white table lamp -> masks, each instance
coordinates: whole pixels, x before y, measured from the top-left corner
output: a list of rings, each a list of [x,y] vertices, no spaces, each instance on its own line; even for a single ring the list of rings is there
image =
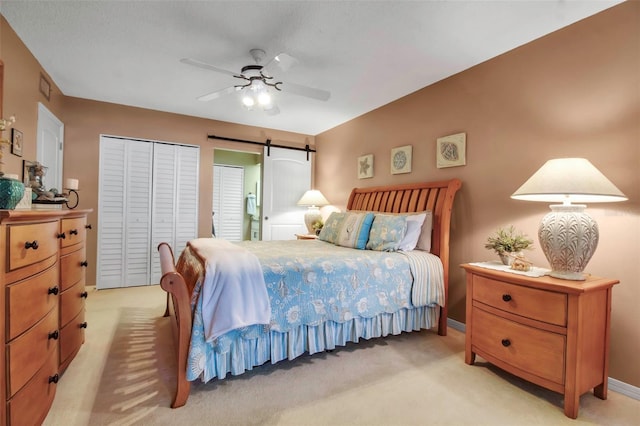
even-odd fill
[[[308,209],[304,217],[305,223],[309,234],[315,234],[313,227],[314,222],[321,219],[322,217],[319,210],[319,206],[329,205],[328,201],[319,190],[308,190],[303,195],[296,205],[304,206],[308,206]]]
[[[593,165],[588,160],[581,158],[561,158],[548,161],[515,192],[511,195],[512,199],[531,201],[557,202],[562,204],[550,205],[552,211],[543,218],[538,231],[539,242],[544,253],[552,268],[551,276],[569,280],[585,280],[583,271],[596,249],[599,237],[597,222],[584,212],[586,205],[571,203],[613,202],[624,201],[628,198]]]

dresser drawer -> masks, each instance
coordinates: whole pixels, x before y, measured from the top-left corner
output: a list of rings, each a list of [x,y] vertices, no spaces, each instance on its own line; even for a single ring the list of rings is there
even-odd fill
[[[7,340],[13,339],[32,326],[46,315],[57,303],[59,290],[58,281],[59,278],[57,262],[56,264],[40,274],[13,284],[7,287],[7,313],[8,331]]]
[[[559,293],[521,286],[487,278],[477,275],[473,275],[473,300],[483,303],[501,310],[532,319],[564,327],[567,323],[567,294]]]
[[[82,266],[83,262],[86,262],[86,250],[84,247],[81,249],[73,252],[60,258],[61,280],[61,290],[64,291],[74,285],[82,281],[84,284],[85,272],[85,267]]]
[[[61,220],[61,233],[64,233],[65,237],[64,239],[61,239],[60,246],[64,248],[64,247],[68,247],[85,242],[86,230],[86,217],[82,217],[80,218],[70,218]]]
[[[517,368],[559,384],[564,384],[565,349],[566,341],[565,336],[523,325],[497,316],[474,306],[473,311],[473,322],[471,328],[472,343],[473,349],[484,352]]]
[[[61,329],[60,338],[60,364],[66,364],[68,358],[76,353],[82,345],[84,341],[84,332],[86,325],[84,318],[84,308],[80,313]]]
[[[79,314],[84,307],[86,295],[85,287],[83,282],[80,282],[62,293],[60,300],[60,324],[62,329],[70,321]]]
[[[9,376],[7,394],[11,396],[21,389],[42,366],[51,352],[56,351],[58,344],[59,333],[58,328],[58,311],[56,306],[42,320],[24,334],[10,342],[7,346],[7,361]]]
[[[48,357],[43,356],[44,365],[36,374],[31,381],[12,398],[7,403],[9,424],[14,425],[37,425],[42,424],[51,406],[55,395],[58,370],[58,351],[52,351]]]
[[[58,249],[58,229],[59,225],[57,221],[34,224],[22,225],[12,225],[8,226],[8,249],[9,254],[8,271],[12,271],[16,269],[42,261],[52,256],[56,256]]]

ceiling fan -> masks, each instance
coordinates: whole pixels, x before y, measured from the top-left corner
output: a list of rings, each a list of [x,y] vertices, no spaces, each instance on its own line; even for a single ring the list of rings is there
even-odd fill
[[[285,72],[298,61],[295,58],[285,53],[281,53],[272,58],[266,65],[260,65],[266,55],[263,49],[252,49],[250,53],[256,64],[243,66],[240,73],[225,70],[195,59],[185,58],[179,60],[183,63],[223,74],[229,75],[240,80],[238,84],[197,97],[201,101],[210,101],[234,93],[241,92],[243,105],[248,109],[252,109],[257,106],[263,109],[267,114],[274,115],[279,113],[279,109],[272,98],[271,92],[280,91],[323,101],[327,101],[330,97],[330,92],[325,90],[310,87],[289,82],[280,81],[274,77],[274,71],[280,70]]]

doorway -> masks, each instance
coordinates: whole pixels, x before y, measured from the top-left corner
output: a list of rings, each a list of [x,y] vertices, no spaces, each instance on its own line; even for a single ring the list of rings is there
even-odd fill
[[[42,104],[42,103],[38,103],[37,138],[37,143],[36,158],[39,163],[47,167],[46,175],[43,182],[47,189],[51,188],[55,188],[62,192],[63,160],[64,136],[64,124],[50,111]]]

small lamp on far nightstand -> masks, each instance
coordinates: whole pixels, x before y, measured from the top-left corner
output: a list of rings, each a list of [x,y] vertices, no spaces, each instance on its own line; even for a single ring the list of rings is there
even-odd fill
[[[300,206],[308,206],[308,211],[306,212],[304,217],[306,226],[309,234],[315,234],[313,226],[314,222],[321,219],[322,217],[319,210],[319,206],[324,206],[329,204],[328,200],[324,196],[319,190],[307,190],[296,204]]]
[[[511,195],[512,199],[531,201],[557,202],[562,204],[550,205],[552,211],[543,218],[538,231],[538,235],[541,247],[552,268],[551,276],[569,280],[584,280],[583,271],[595,251],[599,238],[598,226],[594,219],[585,213],[586,205],[571,203],[614,202],[627,200],[626,196],[593,165],[588,160],[581,158],[562,158],[548,161],[515,192]]]

